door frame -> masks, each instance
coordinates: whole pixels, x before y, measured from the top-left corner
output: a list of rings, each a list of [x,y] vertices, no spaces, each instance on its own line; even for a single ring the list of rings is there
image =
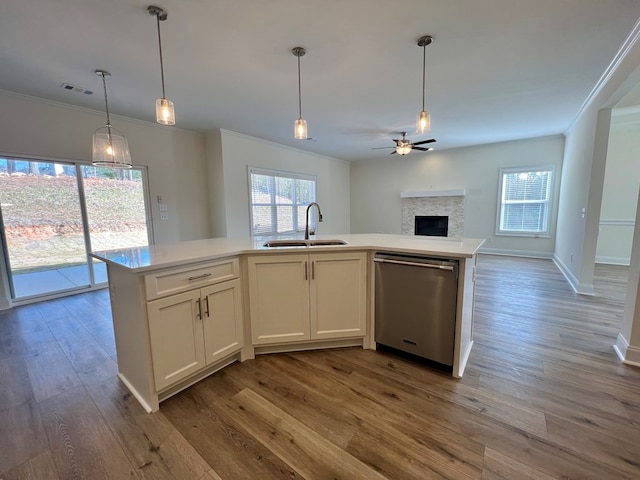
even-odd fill
[[[105,282],[96,285],[93,258],[89,255],[91,251],[91,242],[85,193],[82,166],[92,166],[90,162],[42,155],[28,155],[4,154],[0,151],[0,158],[8,160],[63,164],[73,166],[75,170],[81,219],[83,224],[83,236],[89,274],[90,286],[68,289],[16,299],[13,284],[11,280],[11,267],[1,208],[0,209],[0,311],[4,309],[37,302],[105,288],[109,285]],[[150,191],[148,167],[143,165],[132,167],[136,170],[141,172],[142,185],[147,233],[149,245],[154,244],[154,236],[150,197]]]

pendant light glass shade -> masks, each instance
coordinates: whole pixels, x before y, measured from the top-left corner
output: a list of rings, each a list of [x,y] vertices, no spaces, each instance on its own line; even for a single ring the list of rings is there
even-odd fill
[[[127,140],[121,132],[111,126],[108,125],[97,130],[93,136],[93,150],[92,157],[94,166],[98,166],[114,168],[132,168],[129,149]]]
[[[423,109],[418,116],[416,127],[416,133],[424,133],[430,131],[430,114]]]
[[[96,130],[93,135],[92,164],[96,166],[111,168],[132,168],[131,158],[127,139],[121,132],[113,127],[110,122],[106,84],[105,78],[111,73],[101,70],[96,70],[96,74],[102,77],[105,99],[105,107],[107,119],[106,125]]]
[[[432,43],[432,37],[427,35],[418,39],[417,45],[423,48],[423,59],[422,92],[422,109],[418,116],[416,124],[416,133],[421,134],[428,132],[430,130],[431,126],[430,114],[425,110],[425,81],[426,59],[426,46]]]
[[[162,48],[160,29],[160,22],[167,20],[168,14],[165,9],[155,6],[148,6],[147,10],[149,14],[156,17],[157,22],[158,44],[159,48],[160,64],[162,88],[162,98],[156,100],[156,119],[158,123],[165,125],[175,125],[175,113],[173,101],[166,99],[163,61]]]
[[[294,135],[295,139],[307,139],[308,137],[307,123],[304,119],[300,118],[295,121],[294,130]]]
[[[299,118],[295,121],[294,126],[294,139],[300,139],[305,140],[309,138],[308,135],[307,122],[302,118],[301,107],[301,86],[300,63],[300,57],[305,55],[306,52],[304,48],[300,47],[296,47],[291,50],[293,55],[297,57],[298,75]]]
[[[166,125],[175,125],[175,115],[174,106],[173,102],[165,98],[161,98],[156,100],[156,118],[158,123]]]

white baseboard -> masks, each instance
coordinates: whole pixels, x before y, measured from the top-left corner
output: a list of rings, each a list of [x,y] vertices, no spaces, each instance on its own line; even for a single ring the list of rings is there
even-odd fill
[[[596,263],[614,265],[630,266],[630,258],[626,257],[613,257],[601,256],[597,256],[595,260]]]
[[[636,347],[629,345],[627,341],[620,332],[617,337],[616,343],[613,348],[619,359],[625,364],[633,366],[640,367],[640,347]]]
[[[556,265],[575,292],[582,295],[594,296],[595,292],[593,284],[580,284],[577,279],[566,265],[554,254],[546,252],[527,251],[519,250],[508,250],[482,247],[477,252],[481,254],[512,256],[530,258],[551,259]]]
[[[583,295],[594,296],[595,292],[593,284],[581,284],[575,276],[556,254],[553,255],[553,260],[556,265],[560,271],[565,277],[570,285],[576,293]]]
[[[119,379],[124,383],[127,388],[134,396],[138,401],[147,413],[151,413],[158,410],[158,406],[154,409],[133,386],[119,371],[118,375]]]
[[[477,252],[483,254],[496,255],[511,256],[533,258],[552,259],[554,254],[546,252],[531,251],[517,250],[510,250],[491,248],[481,247]]]

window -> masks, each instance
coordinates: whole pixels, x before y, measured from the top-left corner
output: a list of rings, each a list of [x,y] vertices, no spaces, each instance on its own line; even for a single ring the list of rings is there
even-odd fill
[[[307,205],[315,200],[316,181],[314,176],[287,172],[283,172],[253,168],[249,168],[249,172],[251,215],[251,236],[272,235],[300,232],[305,230],[305,216]]]
[[[509,168],[500,170],[500,191],[498,209],[498,223],[497,234],[529,236],[549,236],[550,210],[552,191],[552,180],[554,170],[552,166],[537,168]]]

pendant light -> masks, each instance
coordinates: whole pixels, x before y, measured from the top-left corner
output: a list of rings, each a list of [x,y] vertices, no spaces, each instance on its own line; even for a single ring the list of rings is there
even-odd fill
[[[162,98],[156,100],[156,119],[158,123],[165,125],[175,125],[175,114],[173,102],[167,99],[165,93],[165,87],[163,63],[162,48],[160,30],[160,21],[165,21],[168,17],[166,10],[156,6],[148,6],[147,10],[150,15],[156,16],[157,24],[158,40],[160,60],[160,64],[162,87]]]
[[[309,138],[308,136],[307,123],[302,117],[301,108],[301,87],[300,64],[300,57],[305,55],[306,52],[304,48],[300,47],[296,47],[291,50],[293,55],[297,57],[298,77],[298,82],[299,118],[295,121],[294,126],[294,139],[301,139],[305,140]]]
[[[416,127],[416,132],[420,134],[430,131],[430,114],[425,109],[425,85],[426,51],[426,46],[432,43],[432,37],[428,35],[418,38],[417,45],[423,49],[423,65],[422,88],[422,109],[418,116]]]
[[[102,70],[96,70],[95,73],[102,78],[104,92],[106,113],[107,121],[105,126],[98,129],[94,132],[93,137],[92,164],[96,166],[114,168],[132,168],[131,158],[127,140],[121,132],[113,127],[110,122],[106,83],[106,77],[110,76],[109,72]]]

